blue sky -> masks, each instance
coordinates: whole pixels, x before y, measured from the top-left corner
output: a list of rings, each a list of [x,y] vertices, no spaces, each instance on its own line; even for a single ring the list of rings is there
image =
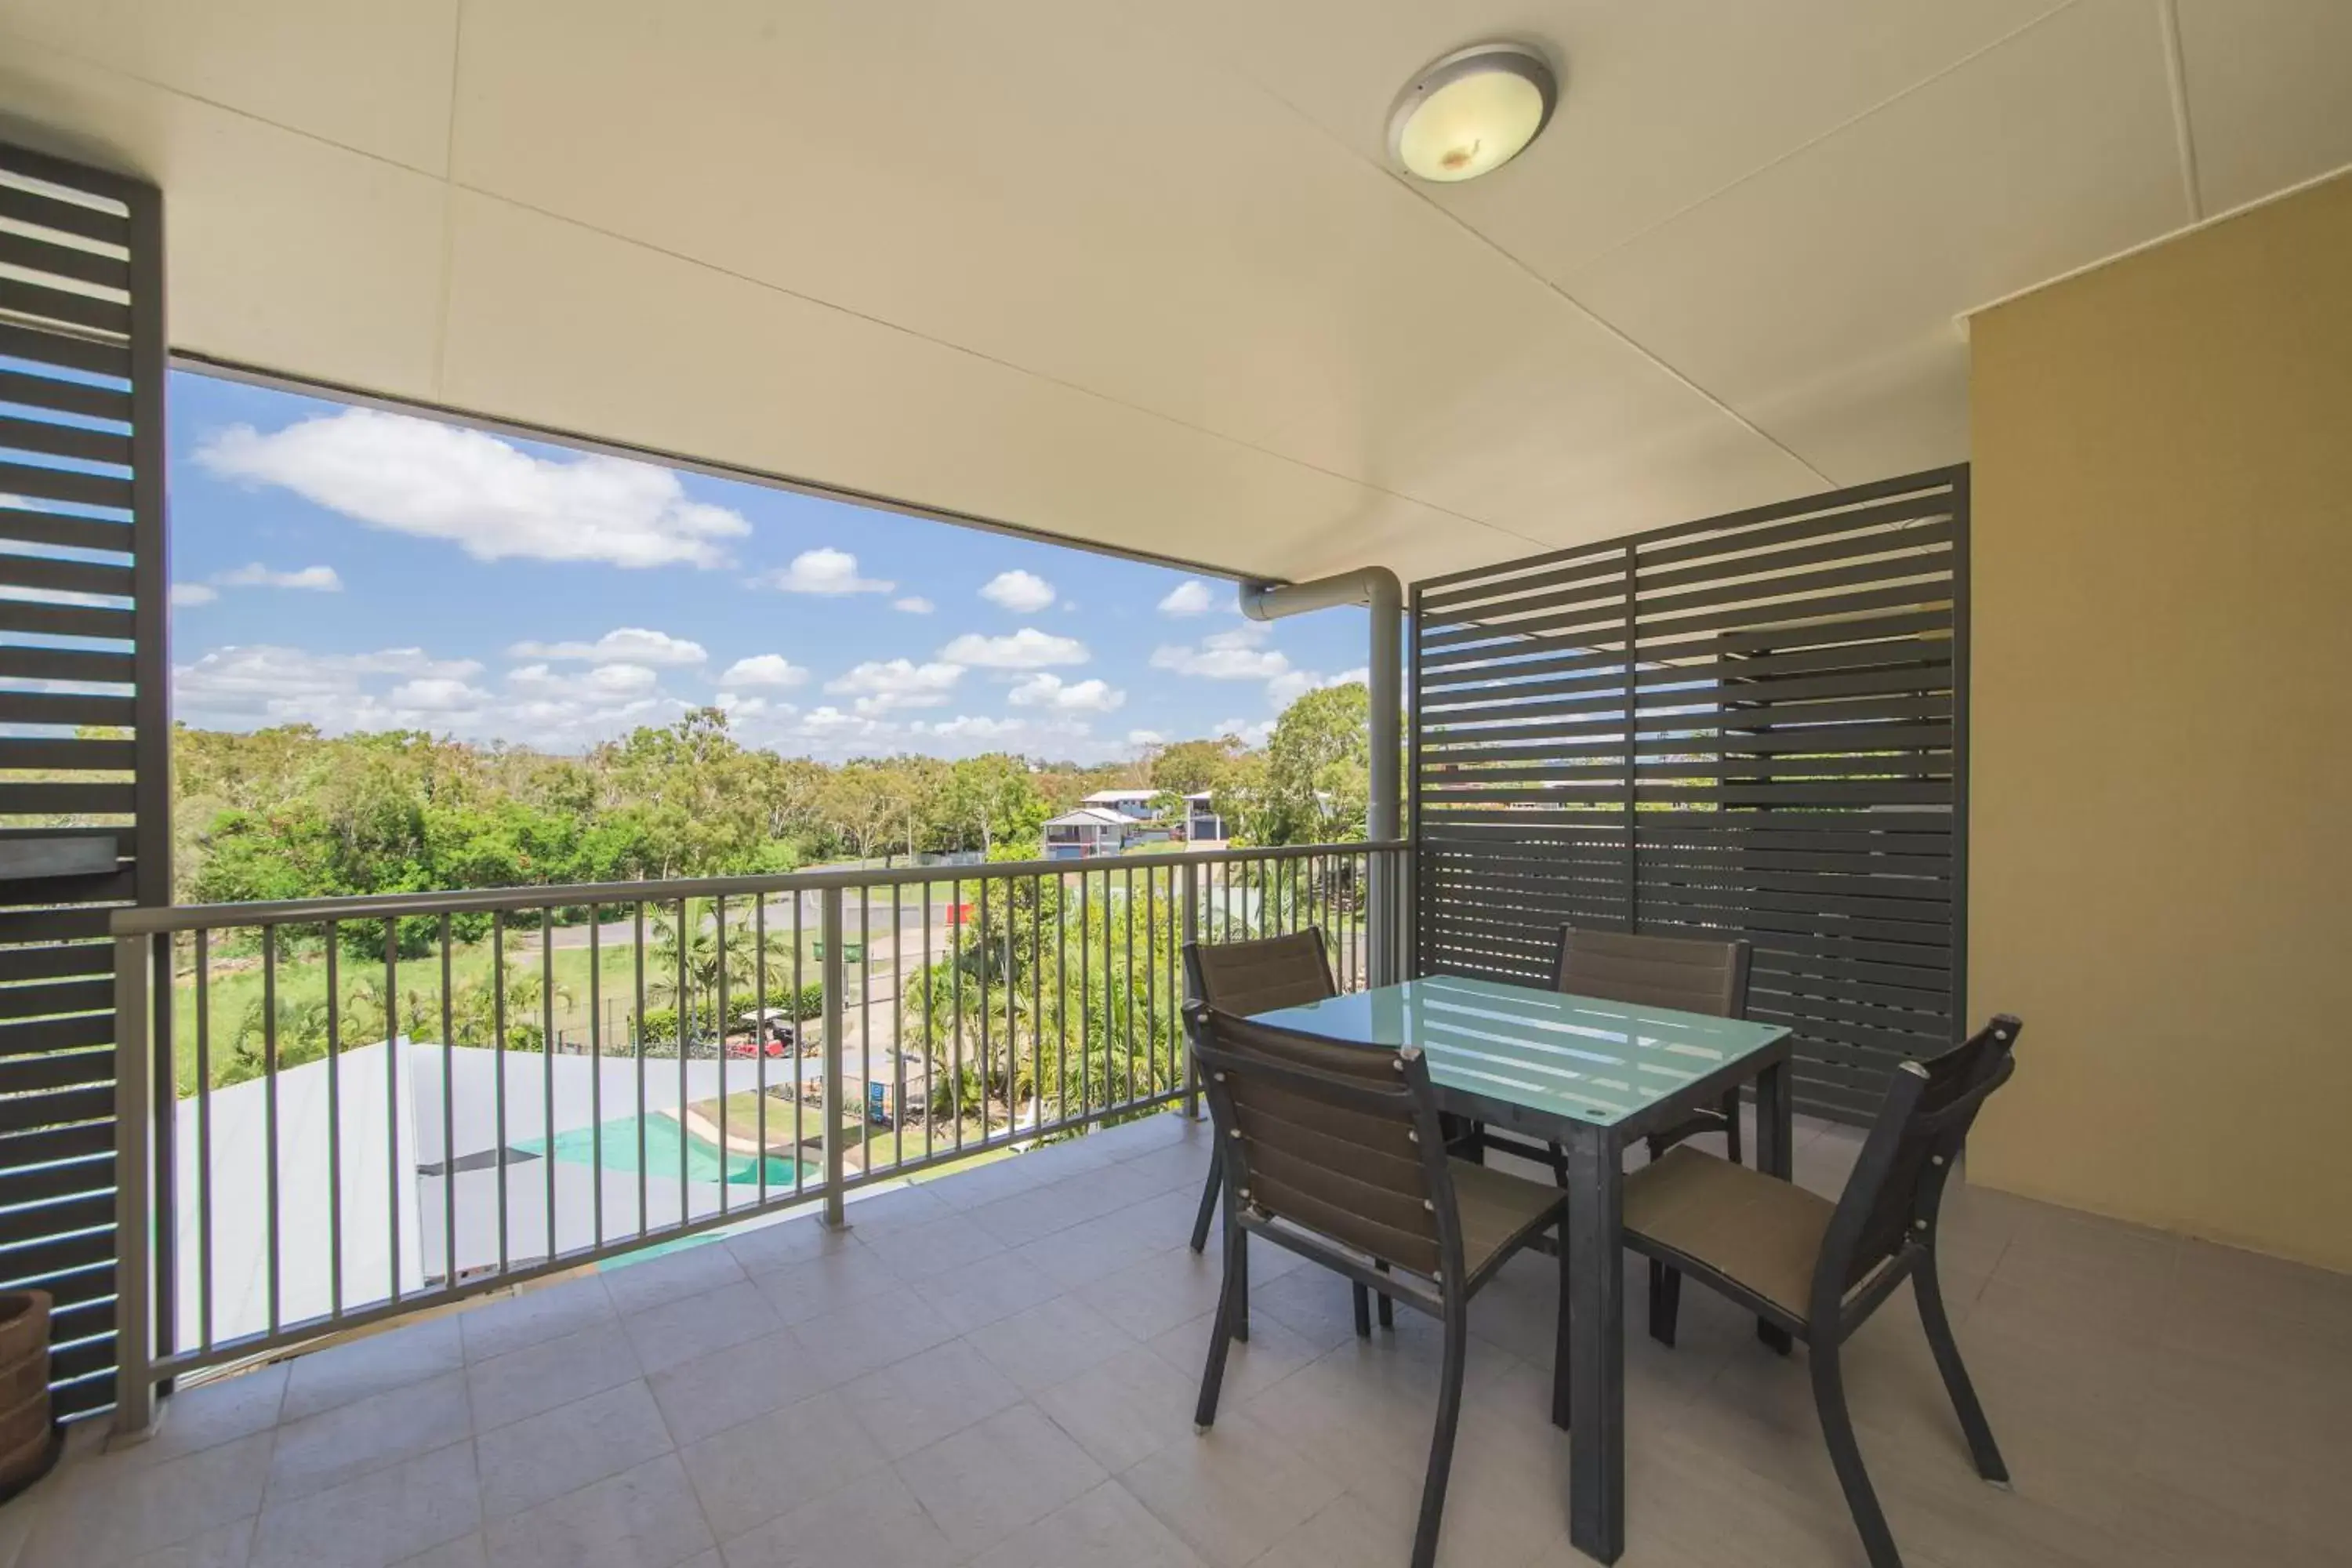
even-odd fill
[[[212,729],[310,721],[331,731],[399,727],[571,751],[714,701],[728,707],[746,742],[830,759],[908,750],[954,757],[993,749],[1091,762],[1129,755],[1150,743],[1237,731],[1255,742],[1286,702],[1315,684],[1362,675],[1364,613],[1340,609],[1261,627],[1235,614],[1231,583],[1147,564],[178,372],[171,385],[174,704],[179,719]]]

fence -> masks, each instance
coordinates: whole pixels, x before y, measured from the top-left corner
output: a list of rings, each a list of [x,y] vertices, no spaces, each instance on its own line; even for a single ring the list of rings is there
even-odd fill
[[[1413,587],[1414,786],[1418,968],[1548,984],[1562,924],[1748,938],[1754,949],[1748,1015],[1790,1025],[1796,1035],[1798,1100],[1806,1109],[1854,1121],[1874,1110],[1895,1064],[1943,1049],[1956,1040],[1963,987],[1968,483],[1965,468],[1936,471],[1433,579]]]
[[[144,1426],[157,1382],[661,1241],[815,1201],[837,1222],[844,1195],[859,1185],[1152,1110],[1187,1095],[1181,946],[1321,926],[1345,990],[1396,973],[1402,961],[1402,845],[1344,845],[1045,862],[142,910],[116,916],[117,1005],[123,1020],[145,1018],[163,987],[177,1001],[173,1039],[157,1044],[126,1023],[121,1046],[120,1235],[147,1239],[121,1258],[119,1422]]]

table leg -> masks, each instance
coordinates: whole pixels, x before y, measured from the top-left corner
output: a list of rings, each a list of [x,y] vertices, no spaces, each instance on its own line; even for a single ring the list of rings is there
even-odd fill
[[[1616,1561],[1623,1548],[1624,1438],[1622,1150],[1612,1129],[1570,1125],[1563,1140],[1569,1166],[1568,1224],[1570,1267],[1570,1540],[1579,1551],[1605,1563]]]
[[[1782,1180],[1791,1179],[1793,1135],[1793,1100],[1790,1062],[1784,1058],[1763,1069],[1757,1078],[1757,1168],[1763,1173]],[[1756,1327],[1759,1340],[1780,1354],[1789,1354],[1793,1344],[1787,1331],[1759,1319]]]

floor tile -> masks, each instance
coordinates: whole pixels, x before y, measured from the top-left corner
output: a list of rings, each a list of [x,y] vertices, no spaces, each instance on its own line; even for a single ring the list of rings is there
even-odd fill
[[[1063,1295],[973,1331],[967,1339],[1024,1393],[1032,1393],[1083,1373],[1097,1363],[1136,1346],[1137,1341],[1108,1318],[1075,1297]]]
[[[1211,1431],[1168,1446],[1120,1475],[1121,1484],[1203,1558],[1219,1568],[1244,1568],[1342,1493],[1342,1480],[1301,1456],[1285,1439],[1243,1415],[1222,1416]]]
[[[707,1354],[713,1351],[771,1334],[782,1326],[756,1283],[739,1279],[704,1293],[659,1303],[625,1316],[622,1321],[640,1367],[648,1374]]]
[[[1016,1405],[898,1461],[896,1470],[959,1552],[982,1551],[1080,1496],[1108,1478],[1106,1472],[1033,1405]]]
[[[914,1280],[946,1274],[1005,1250],[1003,1243],[972,1222],[971,1217],[941,1207],[946,1216],[905,1226],[884,1234],[861,1237],[862,1245],[902,1280]]]
[[[903,1483],[889,1471],[878,1471],[856,1479],[724,1543],[725,1568],[946,1568],[962,1558]]]
[[[248,1568],[256,1521],[247,1518],[208,1531],[190,1539],[129,1560],[122,1568]]]
[[[966,1333],[1059,1295],[1060,1285],[1011,1251],[1002,1251],[948,1273],[918,1281],[913,1287],[915,1294],[936,1310],[956,1333]]]
[[[826,1226],[812,1213],[784,1220],[756,1225],[729,1233],[724,1245],[747,1274],[755,1275],[831,1252],[849,1249],[859,1245],[850,1231]]]
[[[252,1568],[382,1568],[475,1531],[481,1517],[472,1444],[461,1442],[263,1512],[252,1542]]]
[[[475,1531],[424,1552],[393,1564],[391,1568],[488,1568],[488,1543],[483,1532]]]
[[[779,1515],[886,1466],[886,1458],[838,1394],[827,1392],[772,1412],[681,1449],[681,1458],[707,1518],[719,1540],[731,1540]]]
[[[756,1277],[756,1283],[778,1322],[795,1323],[848,1309],[880,1297],[904,1294],[907,1284],[883,1261],[861,1244],[850,1248],[801,1259]]]
[[[466,1373],[475,1431],[484,1433],[630,1381],[639,1375],[638,1361],[626,1333],[616,1320],[593,1323],[583,1329],[470,1364]]]
[[[675,1441],[681,1447],[821,1392],[842,1380],[839,1369],[809,1352],[789,1330],[780,1330],[757,1339],[728,1346],[664,1369],[646,1379]]]
[[[615,1318],[616,1312],[600,1272],[514,1293],[511,1297],[484,1302],[457,1315],[466,1359],[470,1362],[488,1359],[562,1337]]]
[[[935,1442],[1020,1401],[1022,1392],[969,1340],[951,1341],[857,1379],[842,1389],[842,1396],[886,1456],[895,1459]]]
[[[651,1394],[641,1379],[633,1381],[482,1435],[478,1443],[483,1515],[496,1521],[632,1468],[669,1450],[673,1445]]]
[[[1148,1341],[1214,1308],[1223,1288],[1223,1268],[1219,1258],[1192,1254],[1187,1247],[1178,1244],[1082,1287],[1076,1294],[1137,1340]]]
[[[282,1426],[278,1431],[269,1478],[269,1502],[275,1506],[461,1440],[471,1434],[470,1415],[464,1373],[452,1371],[415,1386],[394,1390]]]
[[[60,1477],[45,1500],[43,1514],[25,1549],[19,1568],[86,1568],[121,1562],[197,1538],[259,1511],[270,1468],[274,1436],[265,1432],[149,1466],[110,1464],[101,1456]]]
[[[1134,1347],[1036,1394],[1034,1403],[1097,1461],[1116,1475],[1168,1444],[1192,1436],[1198,1384],[1147,1348]]]
[[[391,1329],[298,1358],[292,1363],[279,1419],[291,1422],[386,1391],[413,1385],[459,1367],[464,1360],[459,1316],[455,1314]]]
[[[744,1271],[727,1245],[714,1240],[684,1246],[645,1261],[607,1264],[598,1273],[615,1310],[624,1315],[639,1312],[664,1303],[704,1293],[744,1279]]]
[[[1121,1568],[1202,1568],[1202,1559],[1118,1483],[1111,1479],[1026,1527],[975,1559],[975,1568],[1093,1568],[1099,1564],[1118,1564]]]
[[[671,1568],[715,1544],[677,1455],[667,1455],[492,1524],[487,1531],[489,1568]]]
[[[949,1321],[920,1298],[903,1291],[869,1300],[856,1306],[797,1323],[789,1331],[818,1363],[834,1374],[846,1379],[890,1364],[956,1337]]]
[[[161,1418],[152,1436],[143,1441],[115,1446],[111,1452],[125,1462],[139,1465],[157,1463],[274,1427],[283,1420],[283,1395],[292,1363],[281,1363],[179,1390],[162,1403]]]

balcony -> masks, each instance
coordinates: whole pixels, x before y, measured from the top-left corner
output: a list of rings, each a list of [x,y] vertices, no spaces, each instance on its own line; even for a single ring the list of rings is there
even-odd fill
[[[1302,1565],[1403,1561],[1433,1394],[1434,1333],[1417,1317],[1357,1341],[1345,1283],[1270,1247],[1254,1255],[1254,1337],[1234,1352],[1226,1412],[1207,1436],[1190,1421],[1220,1269],[1183,1245],[1206,1162],[1203,1124],[1167,1112],[937,1179],[870,1188],[833,1231],[811,1215],[737,1226],[641,1260],[617,1260],[178,1394],[156,1438],[110,1453],[91,1423],[68,1465],[7,1521],[26,1544],[16,1568],[106,1568],[136,1563],[614,1565],[1151,1563]],[[1891,1311],[1857,1340],[1847,1364],[1874,1472],[1911,1563],[1933,1565],[2326,1563],[2352,1380],[2352,1289],[2343,1279],[1975,1189],[1947,1200],[1947,1295],[2018,1478],[2013,1495],[1975,1482],[1916,1325]],[[1852,1529],[1817,1434],[1802,1367],[1763,1352],[1742,1317],[1700,1292],[1688,1300],[1678,1348],[1629,1342],[1631,1564],[1834,1563],[1853,1557]],[[1528,1258],[1475,1302],[1471,1380],[1443,1561],[1566,1568],[1564,1437],[1545,1420],[1555,1289],[1548,1262]],[[1834,1192],[1858,1146],[1851,1128],[1804,1121],[1795,1159],[1799,1180]]]

